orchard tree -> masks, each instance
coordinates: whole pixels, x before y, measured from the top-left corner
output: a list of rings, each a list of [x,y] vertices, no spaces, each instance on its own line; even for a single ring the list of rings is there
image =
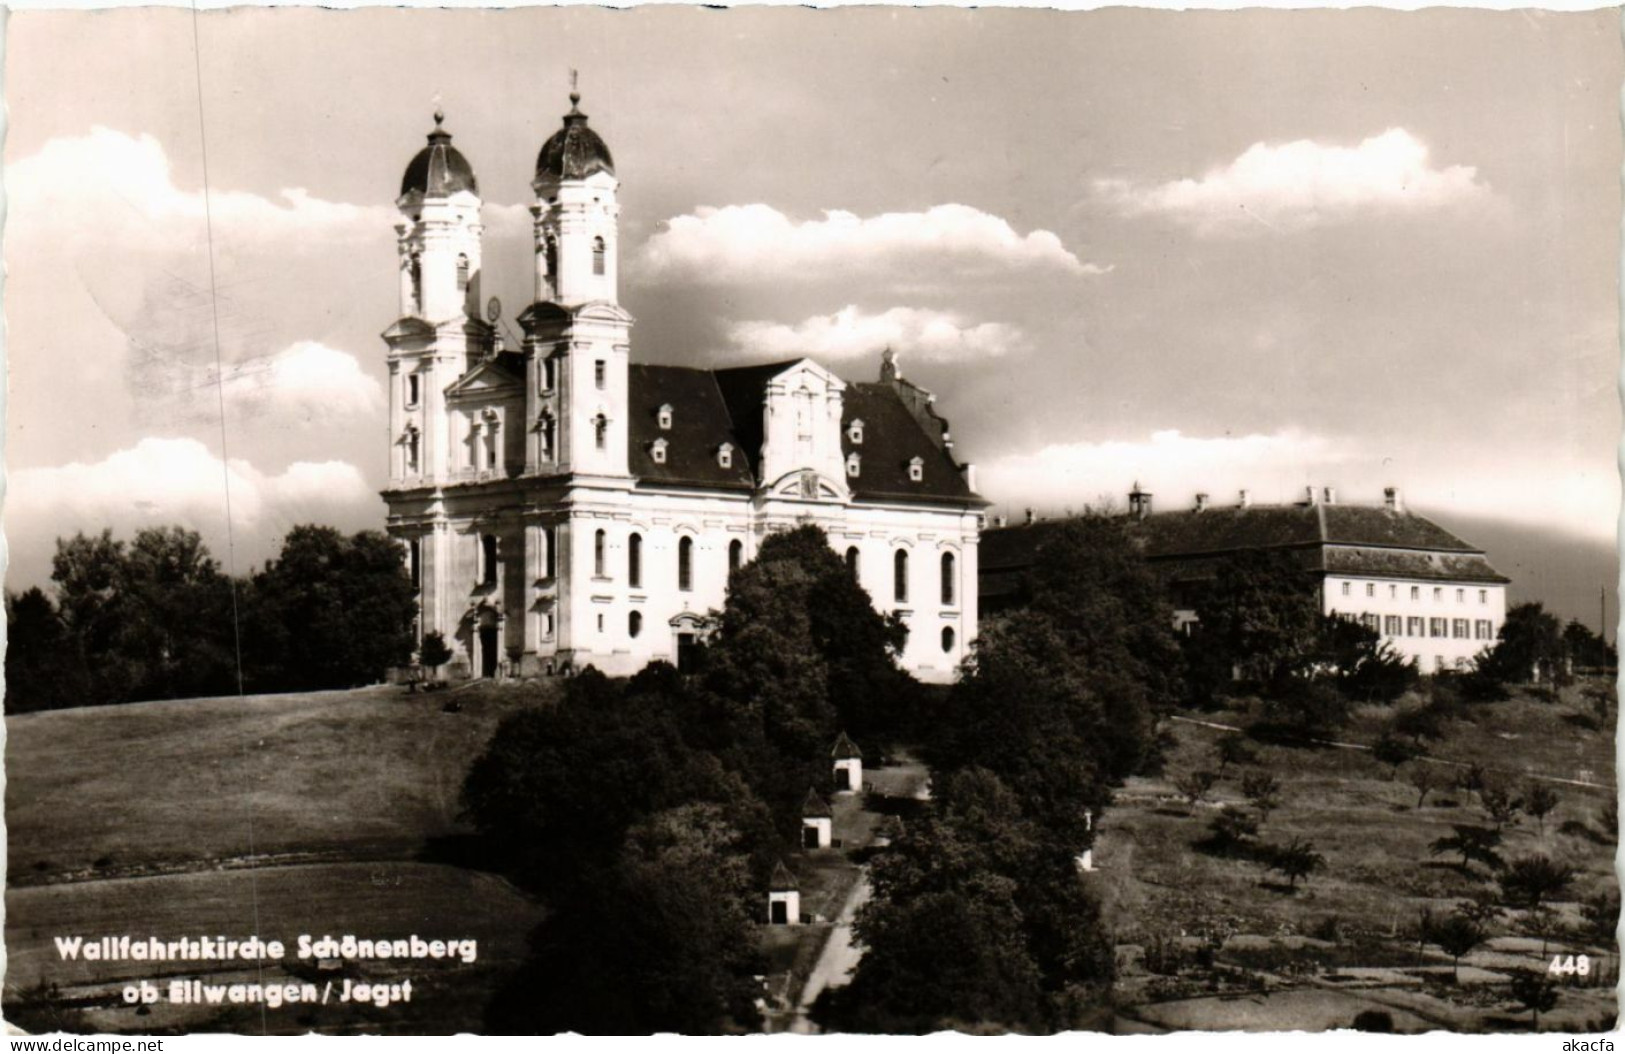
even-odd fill
[[[1487,934],[1477,921],[1458,912],[1447,917],[1441,922],[1433,923],[1427,936],[1452,958],[1453,980],[1459,984],[1459,959],[1487,940]]]
[[[1560,802],[1560,796],[1546,783],[1537,779],[1529,782],[1523,801],[1525,811],[1536,819],[1539,835],[1544,838],[1544,819],[1555,810]]]
[[[1431,845],[1432,854],[1452,853],[1461,855],[1460,869],[1465,874],[1470,874],[1469,863],[1478,862],[1493,870],[1500,870],[1505,864],[1495,849],[1501,842],[1501,832],[1493,828],[1470,825],[1452,825],[1453,835],[1438,838]]]

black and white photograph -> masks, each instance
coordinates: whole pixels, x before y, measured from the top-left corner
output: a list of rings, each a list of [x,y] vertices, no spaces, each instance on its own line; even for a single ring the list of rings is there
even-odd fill
[[[1613,1033],[1619,1016],[1618,687],[1622,11],[670,6],[469,8],[157,7],[7,11],[4,20],[5,1023],[12,1036],[798,1035],[1308,1033],[1546,1034],[1530,1050]]]

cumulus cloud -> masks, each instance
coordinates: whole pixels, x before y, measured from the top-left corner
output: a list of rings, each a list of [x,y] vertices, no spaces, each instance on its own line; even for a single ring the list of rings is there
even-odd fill
[[[1382,212],[1422,212],[1487,200],[1491,193],[1473,166],[1434,167],[1427,146],[1404,128],[1393,128],[1350,147],[1303,140],[1279,144],[1256,143],[1229,164],[1210,170],[1199,179],[1186,178],[1158,184],[1140,184],[1118,179],[1097,180],[1096,193],[1128,215],[1161,214],[1211,233],[1251,228],[1301,229]]]
[[[356,356],[310,341],[298,342],[280,353],[227,367],[221,376],[229,414],[248,417],[270,416],[282,423],[315,424],[381,413],[385,404],[381,384],[363,372]],[[213,389],[214,377],[205,378],[203,386]]]
[[[200,531],[218,556],[225,552],[225,494],[229,482],[233,528],[240,543],[251,538],[245,556],[261,558],[272,554],[259,552],[276,530],[301,522],[323,522],[355,528],[382,520],[380,500],[355,466],[344,461],[296,462],[277,474],[265,472],[237,457],[225,463],[204,444],[194,439],[149,437],[98,462],[13,470],[9,480],[6,512],[8,541],[24,566],[47,559],[55,537],[109,527],[123,535],[145,526],[180,524]]]
[[[202,190],[186,190],[177,185],[163,144],[149,134],[134,136],[98,125],[85,135],[53,138],[37,153],[8,165],[6,178],[10,204],[7,237],[45,236],[57,243],[127,244],[151,250],[202,245],[209,219],[217,239],[254,245],[295,243],[327,250],[335,240],[376,238],[389,229],[391,210],[381,206],[360,206],[323,200],[300,188],[285,188],[274,199],[239,190],[212,188],[206,204]]]
[[[997,502],[1026,504],[1048,511],[1114,502],[1120,506],[1135,481],[1155,494],[1160,507],[1183,507],[1199,492],[1209,493],[1216,501],[1234,501],[1239,490],[1247,489],[1260,501],[1297,500],[1304,483],[1332,484],[1357,455],[1345,442],[1290,428],[1273,433],[1212,437],[1188,436],[1177,430],[1156,431],[1144,439],[1058,444],[993,460],[979,467],[979,490]]]
[[[965,362],[996,358],[1024,351],[1029,347],[1025,333],[1017,326],[995,322],[970,324],[955,313],[897,306],[878,314],[866,314],[855,306],[848,306],[832,314],[813,316],[793,325],[763,321],[745,321],[732,324],[728,336],[736,346],[753,357],[780,358],[804,355],[831,362],[874,356],[886,346],[908,356],[931,362]]]
[[[643,273],[652,280],[681,280],[701,282],[755,282],[794,278],[802,280],[824,273],[867,273],[926,266],[973,272],[1004,270],[1048,270],[1071,275],[1099,274],[1104,269],[1081,261],[1049,230],[1034,230],[1022,236],[1006,220],[962,204],[939,205],[922,212],[887,213],[865,218],[846,211],[826,211],[822,219],[796,221],[764,203],[697,208],[694,212],[672,218],[643,245],[637,259]]]

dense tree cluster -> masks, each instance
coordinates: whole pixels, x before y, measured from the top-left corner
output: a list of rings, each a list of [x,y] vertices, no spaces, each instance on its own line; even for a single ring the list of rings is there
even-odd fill
[[[6,711],[12,712],[255,691],[337,688],[373,682],[410,654],[415,598],[396,543],[376,531],[345,536],[330,528],[306,526],[290,530],[279,558],[254,575],[235,582],[223,572],[196,532],[178,527],[144,528],[126,543],[109,532],[58,539],[52,577],[54,596],[37,587],[7,598]]]
[[[533,936],[531,958],[488,1014],[491,1029],[510,1032],[722,1032],[754,1028],[760,972],[750,925],[766,909],[760,895],[777,857],[794,847],[807,788],[828,784],[830,747],[841,729],[862,729],[872,743],[894,734],[918,707],[918,686],[895,666],[905,633],[900,622],[880,616],[819,529],[806,527],[768,537],[754,562],[736,571],[699,675],[685,678],[667,663],[653,664],[627,682],[614,682],[589,669],[569,681],[559,703],[510,715],[469,773],[462,795],[470,818],[521,883],[544,894],[554,912]]]
[[[925,739],[933,775],[933,803],[872,866],[874,896],[858,916],[856,932],[866,950],[850,986],[830,993],[817,1012],[826,1028],[855,1031],[910,1032],[985,1026],[1040,1032],[1078,1026],[1112,980],[1113,956],[1096,901],[1078,871],[1077,857],[1088,846],[1113,784],[1159,764],[1159,723],[1179,697],[1179,652],[1162,592],[1117,517],[1089,516],[1063,524],[1046,540],[1025,585],[1027,606],[1002,621],[988,624]]]

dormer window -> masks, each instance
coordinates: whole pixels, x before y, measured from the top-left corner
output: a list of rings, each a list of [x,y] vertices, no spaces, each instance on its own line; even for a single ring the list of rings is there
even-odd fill
[[[910,481],[919,482],[923,480],[923,459],[919,457],[915,457],[909,460],[908,469]]]
[[[650,451],[653,461],[657,464],[666,464],[667,449],[668,445],[666,440],[662,439],[656,439],[651,445]]]
[[[719,447],[717,455],[718,463],[721,468],[727,469],[732,467],[733,449],[732,445],[728,443],[724,443]]]
[[[662,430],[670,430],[672,426],[673,407],[669,404],[663,404],[657,412],[658,427]]]
[[[863,441],[864,422],[860,419],[855,419],[848,425],[847,434],[849,442],[855,445],[861,445]]]
[[[860,454],[853,452],[848,455],[846,462],[846,473],[849,478],[858,478],[860,474],[861,464]]]

